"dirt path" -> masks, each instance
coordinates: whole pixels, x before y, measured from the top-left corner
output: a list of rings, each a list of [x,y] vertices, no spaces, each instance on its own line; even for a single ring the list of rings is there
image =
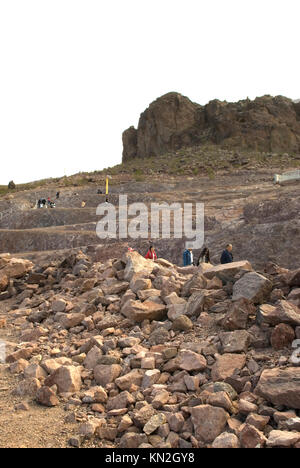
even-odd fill
[[[37,404],[31,399],[27,397],[15,397],[12,392],[19,382],[19,378],[11,373],[5,364],[0,364],[0,448],[59,448],[68,447],[68,441],[76,431],[76,426],[72,424],[66,424],[65,419],[68,413],[64,409],[63,404],[54,408],[45,408]],[[17,338],[13,333],[9,327],[0,330],[0,340],[10,343],[13,341],[17,343]],[[16,406],[20,404],[28,404],[28,410],[16,410]],[[6,315],[0,312],[0,319]]]

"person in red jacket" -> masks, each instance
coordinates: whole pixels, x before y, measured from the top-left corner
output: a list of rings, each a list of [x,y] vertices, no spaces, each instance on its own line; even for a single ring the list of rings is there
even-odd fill
[[[145,257],[146,259],[157,260],[157,255],[153,246],[150,246],[149,250],[146,256]]]

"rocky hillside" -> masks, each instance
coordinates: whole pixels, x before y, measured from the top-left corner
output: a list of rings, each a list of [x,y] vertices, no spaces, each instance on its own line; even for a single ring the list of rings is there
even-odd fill
[[[177,93],[173,92],[156,99],[140,116],[138,128],[131,127],[123,133],[123,162],[136,158],[144,158],[161,155],[165,153],[183,148],[212,143],[230,148],[247,149],[270,152],[300,152],[300,104],[282,96],[265,96],[257,98],[253,101],[248,99],[234,103],[223,102],[216,100],[210,102],[204,106],[191,102],[188,98]]]
[[[251,159],[245,160],[245,166],[241,167],[241,159],[231,154],[232,166],[237,159],[238,166],[224,169],[218,168],[209,176],[198,167],[199,174],[194,176],[193,159],[187,154],[182,158],[186,163],[186,174],[182,176],[168,174],[169,167],[162,173],[157,172],[140,180],[124,165],[123,170],[127,173],[114,173],[111,182],[109,199],[117,208],[119,194],[127,194],[129,203],[144,202],[150,211],[151,202],[163,203],[184,202],[194,203],[199,202],[205,203],[205,243],[209,246],[213,263],[219,263],[220,255],[225,245],[230,241],[234,246],[234,260],[247,259],[259,270],[268,261],[276,262],[287,268],[297,268],[300,245],[300,227],[299,212],[300,186],[298,182],[282,186],[273,185],[273,174],[293,164],[299,164],[299,160],[286,156],[282,157],[272,169],[267,167],[269,159],[267,154],[261,162]],[[99,219],[96,214],[97,205],[105,200],[105,195],[97,193],[98,187],[103,188],[103,175],[94,176],[96,180],[80,187],[62,187],[51,185],[30,190],[15,192],[0,198],[0,252],[18,253],[20,256],[39,261],[40,252],[55,251],[79,247],[93,255],[94,260],[103,261],[122,254],[125,246],[131,246],[145,255],[152,238],[150,233],[148,239],[140,240],[126,239],[122,241],[112,239],[100,240],[96,235],[96,225]],[[158,255],[178,265],[182,265],[182,253],[186,239],[156,239],[155,243]],[[56,203],[56,209],[35,209],[35,202],[41,197],[54,197],[58,188],[61,193],[60,198]],[[222,154],[216,152],[215,157],[222,166]],[[151,227],[151,218],[148,222],[149,232]],[[81,209],[82,200],[87,204]],[[196,259],[200,251],[195,251]]]
[[[245,448],[300,447],[300,380],[299,351],[292,347],[296,338],[300,339],[300,270],[290,271],[269,263],[262,274],[255,272],[249,262],[243,261],[216,267],[204,263],[199,269],[194,267],[180,268],[163,259],[156,262],[146,260],[136,253],[123,252],[123,257],[97,263],[81,252],[74,251],[59,259],[52,257],[37,264],[15,259],[6,254],[0,256],[0,339],[6,343],[6,355],[0,366],[1,405],[0,426],[8,429],[0,432],[0,447],[49,446],[144,448]]]

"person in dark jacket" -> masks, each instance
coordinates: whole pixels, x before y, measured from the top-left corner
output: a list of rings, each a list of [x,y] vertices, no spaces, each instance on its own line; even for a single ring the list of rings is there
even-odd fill
[[[221,264],[225,264],[232,263],[233,261],[233,257],[232,250],[233,248],[231,244],[228,244],[222,254],[220,260]]]
[[[191,247],[190,249],[186,249],[183,253],[183,265],[185,266],[189,266],[194,265],[193,257],[193,253]]]
[[[208,248],[206,247],[205,246],[200,254],[197,265],[198,266],[202,263],[210,263],[210,252]]]

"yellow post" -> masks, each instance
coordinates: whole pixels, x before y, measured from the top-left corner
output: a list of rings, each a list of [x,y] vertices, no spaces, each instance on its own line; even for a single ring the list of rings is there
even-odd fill
[[[109,191],[109,179],[107,175],[106,180],[106,195],[108,195]]]

